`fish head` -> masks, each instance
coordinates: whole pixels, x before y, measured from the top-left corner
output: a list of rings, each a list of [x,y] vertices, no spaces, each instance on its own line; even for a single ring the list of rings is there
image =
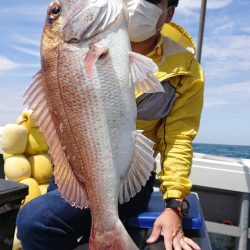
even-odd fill
[[[43,33],[41,50],[42,60],[44,68],[48,69],[48,65],[51,65],[52,60],[57,60],[60,55],[67,53],[67,58],[69,58],[69,53],[77,54],[77,57],[85,58],[84,61],[84,67],[86,70],[88,76],[92,76],[96,63],[99,58],[104,58],[109,52],[114,43],[113,38],[109,34],[113,32],[116,41],[119,37],[117,34],[117,30],[122,29],[127,43],[126,48],[130,46],[126,28],[127,22],[127,10],[122,0],[54,0],[48,5],[46,20]],[[54,51],[54,56],[49,52]]]
[[[54,49],[63,42],[70,43],[78,43],[89,40],[106,30],[110,25],[116,21],[118,16],[122,13],[126,17],[124,5],[122,1],[118,0],[54,0],[48,5],[46,20],[44,28],[42,43],[45,41],[45,43],[41,45],[47,49]]]

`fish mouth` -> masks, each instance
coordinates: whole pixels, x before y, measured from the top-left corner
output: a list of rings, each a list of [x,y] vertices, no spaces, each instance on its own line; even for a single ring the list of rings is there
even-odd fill
[[[118,16],[122,13],[123,5],[118,3],[120,1],[100,0],[101,1],[96,1],[96,3],[84,8],[79,4],[78,8],[74,8],[74,9],[68,16],[65,20],[63,27],[63,38],[64,42],[77,43],[84,40],[88,40],[91,38],[104,31],[112,24],[116,21]]]

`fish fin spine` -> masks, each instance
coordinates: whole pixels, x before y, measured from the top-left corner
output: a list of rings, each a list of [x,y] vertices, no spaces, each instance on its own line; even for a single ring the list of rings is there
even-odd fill
[[[51,156],[53,161],[54,167],[54,171],[55,181],[62,196],[73,206],[82,208],[84,207],[88,207],[88,202],[87,195],[82,183],[80,183],[70,167],[56,131],[49,106],[47,102],[42,71],[40,70],[35,76],[32,84],[25,93],[24,95],[26,98],[24,103],[29,107],[26,108],[33,110],[32,117],[34,118],[39,129],[42,132],[46,142],[49,147],[49,151],[48,152]]]
[[[131,166],[128,170],[127,175],[121,186],[119,196],[119,201],[121,204],[128,201],[137,194],[146,183],[150,176],[154,166],[155,160],[153,155],[154,153],[153,149],[154,143],[149,139],[142,134],[142,131],[137,130],[135,138],[135,148]]]

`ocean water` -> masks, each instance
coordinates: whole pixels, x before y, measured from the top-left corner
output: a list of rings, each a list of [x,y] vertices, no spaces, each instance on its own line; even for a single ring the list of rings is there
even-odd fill
[[[246,146],[228,145],[212,144],[194,143],[193,146],[193,151],[197,153],[201,153],[219,156],[231,157],[235,158],[239,158],[250,159],[250,146]]]

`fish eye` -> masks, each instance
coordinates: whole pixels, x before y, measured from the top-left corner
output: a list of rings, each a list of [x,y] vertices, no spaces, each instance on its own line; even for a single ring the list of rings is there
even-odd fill
[[[48,9],[48,17],[50,21],[54,21],[55,20],[60,16],[61,12],[61,7],[60,3],[56,2],[52,2],[49,6]]]
[[[58,15],[60,12],[60,8],[57,7],[59,6],[55,6],[51,9],[51,13],[54,15]]]

